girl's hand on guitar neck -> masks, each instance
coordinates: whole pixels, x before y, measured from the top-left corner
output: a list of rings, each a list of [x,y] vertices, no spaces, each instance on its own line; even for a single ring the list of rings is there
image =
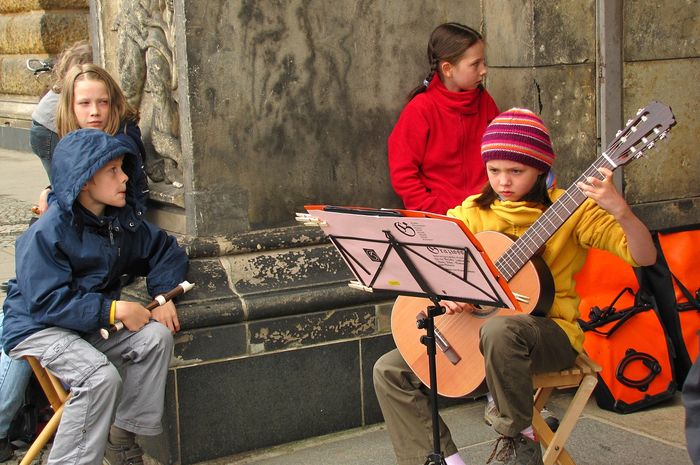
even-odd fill
[[[606,168],[602,167],[597,169],[605,178],[601,180],[591,176],[588,178],[586,183],[578,182],[577,187],[588,197],[594,200],[601,207],[607,211],[618,220],[630,210],[630,208],[624,199],[617,190],[612,180],[613,172]]]
[[[459,302],[449,301],[441,301],[441,305],[445,308],[446,314],[451,315],[451,314],[467,312],[470,313],[476,310],[476,307],[472,304],[463,302]]]
[[[612,171],[602,167],[597,169],[604,177],[603,181],[590,176],[586,183],[578,182],[577,186],[587,197],[591,198],[602,208],[609,212],[621,226],[628,242],[628,247],[634,260],[641,266],[646,266],[654,264],[656,260],[656,250],[647,227],[638,219],[622,196],[615,187],[612,180]]]

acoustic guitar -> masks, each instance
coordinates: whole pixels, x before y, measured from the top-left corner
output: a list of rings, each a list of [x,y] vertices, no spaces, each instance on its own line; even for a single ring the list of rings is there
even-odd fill
[[[577,182],[586,182],[589,177],[603,178],[597,168],[604,167],[613,170],[639,157],[654,145],[657,139],[663,139],[675,122],[671,108],[659,102],[652,102],[640,111],[615,137],[606,150],[528,229],[521,237],[514,241],[507,236],[497,232],[487,231],[477,233],[476,237],[490,258],[498,257],[493,264],[505,280],[521,308],[517,310],[483,307],[472,313],[466,312],[449,315],[445,314],[435,318],[436,340],[436,366],[439,394],[448,397],[463,397],[478,388],[485,378],[484,360],[479,348],[480,327],[491,317],[516,314],[520,311],[545,315],[552,305],[554,294],[553,280],[543,260],[536,255],[546,242],[588,197],[576,186]],[[423,298],[400,296],[393,306],[391,321],[392,333],[397,347],[406,362],[423,383],[429,386],[429,369],[427,351],[420,338],[426,333],[417,327],[416,320],[425,316],[432,301]]]

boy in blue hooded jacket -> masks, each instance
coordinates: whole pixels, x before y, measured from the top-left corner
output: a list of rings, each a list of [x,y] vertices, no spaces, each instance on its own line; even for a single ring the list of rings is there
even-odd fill
[[[165,293],[184,280],[188,265],[187,257],[174,238],[142,218],[147,194],[132,180],[140,179],[141,162],[138,149],[129,138],[120,133],[114,137],[96,129],[83,129],[67,134],[57,145],[52,162],[54,202],[52,207],[16,241],[16,279],[11,280],[3,309],[5,314],[3,348],[14,358],[32,356],[71,388],[71,399],[67,402],[49,457],[49,464],[101,464],[104,455],[109,463],[142,463],[142,452],[134,440],[135,434],[156,435],[160,433],[166,377],[173,346],[172,333],[180,329],[175,306],[171,301],[151,312],[138,303],[120,300],[122,274],[146,276],[148,291],[153,296]],[[98,330],[112,324],[120,319],[128,329],[113,334],[107,341],[100,337]]]

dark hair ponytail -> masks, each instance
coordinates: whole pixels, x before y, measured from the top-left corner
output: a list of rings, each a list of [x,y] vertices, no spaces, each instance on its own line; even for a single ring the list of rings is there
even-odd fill
[[[407,97],[409,101],[417,95],[425,91],[429,84],[436,74],[440,75],[439,64],[442,60],[454,65],[467,49],[479,41],[483,40],[482,35],[477,31],[467,26],[457,23],[451,22],[442,24],[435,28],[431,34],[427,49],[427,55],[430,68],[428,73],[421,84],[412,90]]]

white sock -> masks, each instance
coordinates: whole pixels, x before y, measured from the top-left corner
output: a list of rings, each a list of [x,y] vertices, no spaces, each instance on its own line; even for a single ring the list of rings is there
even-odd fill
[[[520,434],[533,440],[537,440],[535,438],[535,434],[533,429],[532,426],[530,426],[522,430]]]
[[[486,396],[487,398],[487,402],[493,402],[493,397],[490,392],[487,392]]]
[[[464,461],[463,461],[458,453],[457,453],[445,458],[446,465],[466,465]]]

